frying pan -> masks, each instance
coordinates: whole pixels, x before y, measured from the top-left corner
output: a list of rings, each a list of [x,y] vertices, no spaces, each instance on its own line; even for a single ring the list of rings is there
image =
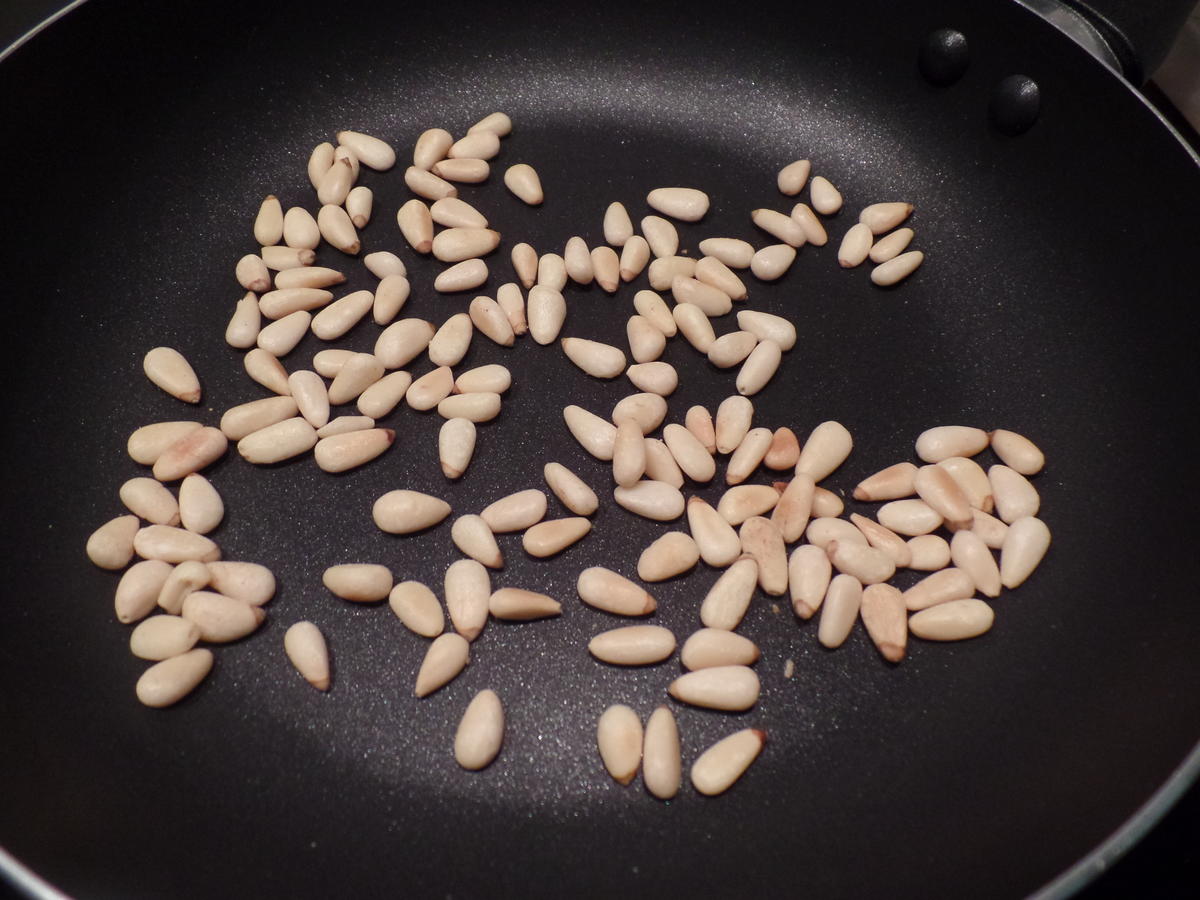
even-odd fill
[[[1197,160],[1127,84],[1030,11],[1009,3],[758,5],[424,5],[191,2],[85,4],[7,60],[0,95],[8,210],[3,541],[8,553],[1,654],[0,845],[67,894],[104,896],[869,895],[1062,895],[1087,880],[1194,777],[1200,724],[1200,616],[1193,573],[1196,417],[1194,212],[1200,205]],[[1037,482],[1055,546],[1030,582],[998,599],[995,629],[963,645],[913,644],[903,665],[885,664],[859,629],[838,652],[821,650],[814,629],[758,596],[742,629],[762,646],[763,697],[750,713],[729,715],[678,707],[686,763],[719,737],[748,725],[769,731],[764,754],[729,794],[708,801],[687,787],[667,805],[605,777],[593,749],[594,722],[604,706],[622,701],[649,715],[679,663],[626,672],[597,664],[582,648],[591,634],[620,623],[577,603],[573,578],[587,564],[632,571],[637,552],[665,529],[604,502],[587,539],[551,561],[530,560],[510,538],[495,583],[535,588],[565,601],[561,619],[486,629],[466,673],[424,702],[410,696],[423,645],[385,609],[343,604],[320,587],[320,571],[333,563],[373,559],[435,586],[455,555],[445,526],[403,539],[379,533],[368,516],[373,498],[396,486],[438,493],[463,513],[539,480],[543,462],[558,458],[607,496],[608,472],[569,438],[558,411],[572,401],[604,414],[631,386],[593,380],[527,340],[509,352],[477,338],[463,364],[507,363],[516,381],[462,481],[448,485],[437,470],[433,416],[396,412],[397,445],[370,465],[334,478],[304,460],[255,469],[232,453],[208,470],[229,508],[216,537],[227,558],[260,561],[276,571],[280,590],[258,635],[219,650],[216,670],[197,692],[169,712],[139,707],[131,691],[141,669],[110,609],[116,578],[85,562],[87,534],[120,511],[116,486],[141,471],[123,452],[127,434],[148,421],[194,416],[213,424],[225,408],[263,395],[220,336],[238,292],[231,263],[253,247],[249,224],[263,194],[310,204],[303,164],[311,147],[345,126],[384,136],[402,153],[432,124],[458,132],[496,108],[514,116],[499,163],[531,162],[547,187],[542,209],[524,208],[495,183],[464,191],[505,234],[487,291],[509,278],[506,251],[518,239],[549,251],[574,233],[597,244],[604,205],[618,198],[642,216],[645,191],[668,182],[703,187],[714,199],[704,222],[680,227],[685,247],[719,233],[763,243],[746,214],[758,205],[784,208],[773,175],[788,160],[808,156],[847,196],[826,248],[807,247],[780,283],[751,285],[751,305],[795,320],[801,339],[756,405],[756,421],[806,431],[827,418],[849,426],[857,449],[827,485],[845,493],[870,472],[911,455],[914,436],[932,424],[966,422],[1032,435],[1050,460]],[[835,264],[837,240],[868,201],[909,198],[926,266],[896,290],[880,290]],[[472,297],[434,295],[435,265],[405,248],[391,219],[408,194],[397,171],[363,176],[378,198],[365,246],[399,252],[416,285],[406,314],[442,321]],[[462,708],[484,686],[504,697],[509,725],[501,758],[478,775],[459,771],[448,749]],[[319,696],[291,671],[280,650],[283,629],[302,618],[319,623],[333,648],[334,690]],[[632,287],[613,296],[571,287],[566,333],[622,344]],[[159,343],[183,350],[205,382],[202,407],[186,409],[140,376],[141,355]],[[675,340],[664,355],[682,374],[669,416],[733,393],[732,378]],[[916,71],[921,42],[945,26],[967,35],[971,64],[955,84],[933,86]],[[1004,134],[988,116],[997,83],[1019,73],[1040,86],[1040,113],[1024,134]],[[715,572],[706,568],[655,588],[659,622],[686,636]],[[351,273],[345,289],[371,286],[361,267],[325,247],[318,260]],[[377,329],[363,323],[341,343],[369,350]],[[320,346],[310,335],[285,363],[299,369]],[[1110,841],[1150,797],[1150,813]]]

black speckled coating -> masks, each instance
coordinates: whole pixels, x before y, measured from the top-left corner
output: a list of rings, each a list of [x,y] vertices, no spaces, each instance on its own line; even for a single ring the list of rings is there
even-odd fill
[[[1200,609],[1195,596],[1196,225],[1200,180],[1195,161],[1128,89],[1049,28],[1011,4],[926,3],[920,13],[854,0],[824,8],[606,5],[503,8],[497,5],[142,3],[89,2],[4,63],[5,287],[4,610],[0,636],[0,844],[68,893],[89,897],[360,896],[1021,896],[1048,882],[1120,826],[1190,753],[1200,734]],[[679,227],[685,248],[719,234],[765,243],[748,221],[752,207],[791,208],[773,182],[781,165],[805,156],[846,195],[825,248],[804,247],[791,273],[774,285],[751,284],[750,306],[792,317],[801,338],[757,403],[756,422],[806,432],[828,418],[850,427],[857,451],[826,484],[845,494],[866,474],[905,458],[922,428],[953,422],[1012,428],[1038,440],[1050,463],[1037,482],[1056,544],[1029,584],[996,600],[997,627],[966,645],[914,644],[902,666],[884,664],[859,627],[841,651],[822,651],[815,630],[759,594],[741,630],[761,645],[762,698],[752,711],[734,716],[678,707],[686,767],[710,742],[742,726],[766,729],[770,743],[745,779],[721,799],[701,799],[689,785],[668,805],[607,779],[593,746],[595,719],[614,701],[650,714],[679,670],[677,659],[633,672],[595,663],[583,649],[590,635],[620,622],[577,601],[574,576],[595,563],[633,574],[638,552],[666,528],[630,516],[609,501],[609,471],[572,442],[558,412],[572,401],[604,415],[632,386],[593,380],[526,337],[510,352],[477,337],[463,366],[503,361],[516,375],[499,420],[480,427],[476,458],[462,481],[447,485],[436,464],[437,415],[394,412],[397,446],[364,469],[328,477],[307,458],[256,470],[232,453],[207,472],[227,500],[227,518],[215,534],[227,557],[270,565],[281,586],[260,634],[218,651],[215,672],[195,694],[170,712],[142,709],[132,695],[140,671],[110,605],[117,577],[91,567],[82,553],[89,532],[120,510],[117,486],[142,472],[123,452],[128,433],[151,420],[195,417],[214,425],[226,407],[265,395],[221,338],[238,290],[232,263],[255,248],[249,227],[262,194],[311,205],[304,168],[310,147],[348,126],[388,138],[404,158],[420,130],[437,125],[457,133],[496,108],[515,119],[489,184],[460,191],[505,235],[486,292],[512,277],[506,254],[518,239],[557,251],[572,233],[598,243],[604,206],[618,198],[639,218],[647,190],[668,183],[701,186],[714,200],[704,222]],[[605,500],[588,537],[552,561],[527,558],[516,534],[500,538],[507,564],[493,584],[535,588],[565,602],[561,619],[487,626],[462,677],[421,703],[410,695],[424,645],[385,608],[343,604],[320,587],[320,571],[337,562],[378,561],[436,588],[455,554],[446,524],[414,537],[385,536],[370,521],[372,500],[396,486],[435,492],[466,513],[514,490],[541,485],[541,464],[555,458],[579,473]],[[890,291],[836,265],[837,243],[862,204],[908,198],[925,267]],[[404,314],[441,321],[471,300],[432,292],[437,265],[402,246],[393,215],[408,196],[399,169],[362,176],[377,198],[364,246],[399,252],[415,284]],[[464,774],[451,758],[453,730],[471,695],[487,686],[501,693],[510,723],[500,759],[480,774]],[[641,279],[616,295],[570,287],[565,334],[619,343]],[[334,690],[321,696],[290,670],[281,648],[285,627],[302,618],[319,623],[333,647]],[[999,135],[987,121],[991,86],[1015,71],[1037,80],[1043,97],[1038,123],[1019,139]],[[141,376],[140,357],[158,343],[178,347],[199,370],[206,396],[197,411],[167,397]],[[697,402],[714,409],[734,383],[676,338],[663,356],[682,373],[669,421]],[[957,85],[935,89],[916,70],[920,42],[937,27],[956,27],[971,41],[971,66]],[[655,588],[658,622],[686,637],[715,571],[705,568]],[[539,170],[548,200],[535,211],[500,186],[501,167],[521,161]],[[345,292],[375,284],[360,265],[324,247],[318,261],[350,272]],[[336,344],[369,351],[379,330],[367,321]],[[310,335],[284,364],[302,368],[322,344]],[[717,485],[687,491],[717,501]]]

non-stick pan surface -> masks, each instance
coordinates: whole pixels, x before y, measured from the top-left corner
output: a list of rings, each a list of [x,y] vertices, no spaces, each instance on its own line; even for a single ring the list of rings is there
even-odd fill
[[[1194,527],[1196,162],[1129,89],[1049,27],[1013,4],[707,6],[139,3],[88,3],[4,63],[5,280],[4,619],[0,634],[0,844],[67,893],[96,897],[616,895],[1018,896],[1049,882],[1116,830],[1189,756],[1200,734],[1200,609],[1195,602]],[[213,676],[177,709],[146,710],[132,696],[141,669],[110,606],[116,579],[85,561],[86,535],[120,510],[116,487],[141,471],[123,451],[128,433],[149,421],[195,416],[213,425],[228,406],[262,396],[221,336],[237,295],[231,264],[254,247],[249,224],[263,194],[311,205],[303,164],[311,147],[346,126],[387,137],[404,155],[422,129],[440,124],[457,133],[496,108],[517,122],[498,164],[533,163],[547,188],[542,209],[524,208],[497,183],[464,190],[505,236],[486,293],[508,278],[507,250],[520,239],[550,251],[574,233],[598,244],[604,206],[618,198],[640,216],[646,190],[667,183],[702,186],[714,199],[705,221],[681,227],[685,247],[714,234],[761,240],[747,218],[754,207],[790,208],[773,186],[779,165],[808,156],[847,196],[826,248],[808,247],[779,284],[751,284],[750,305],[793,318],[801,338],[757,403],[757,421],[807,431],[828,418],[850,427],[857,450],[827,484],[844,493],[869,472],[911,455],[914,436],[935,423],[1009,427],[1036,438],[1050,462],[1037,481],[1055,546],[1031,581],[996,600],[996,628],[961,646],[914,642],[903,665],[886,665],[859,630],[839,652],[822,651],[809,624],[758,596],[742,629],[762,646],[762,700],[740,716],[678,708],[686,763],[717,737],[749,725],[770,733],[762,758],[728,795],[708,801],[687,787],[668,805],[604,776],[592,744],[598,712],[618,701],[649,715],[679,663],[626,672],[595,663],[582,648],[591,634],[620,623],[577,602],[574,576],[600,563],[632,574],[638,551],[664,530],[604,502],[588,538],[553,561],[530,560],[510,537],[496,584],[532,587],[564,600],[562,618],[528,625],[489,624],[461,678],[421,703],[410,692],[424,646],[385,609],[345,605],[319,586],[326,565],[369,559],[436,586],[455,555],[445,525],[411,538],[382,535],[369,519],[372,500],[396,486],[443,495],[462,513],[540,481],[542,463],[558,458],[607,496],[610,474],[567,435],[559,410],[574,401],[604,415],[631,385],[595,381],[526,339],[510,352],[477,338],[463,366],[503,361],[517,377],[499,421],[481,428],[477,457],[459,484],[438,473],[434,416],[396,412],[397,447],[364,469],[330,477],[304,459],[263,470],[231,454],[208,472],[228,502],[217,537],[226,557],[267,563],[281,583],[262,632],[219,653]],[[886,292],[836,265],[836,243],[864,203],[909,198],[925,266],[908,283]],[[392,219],[408,195],[398,170],[362,178],[377,193],[366,248],[397,250],[415,274],[407,314],[441,321],[471,299],[432,292],[434,265],[404,247]],[[470,696],[488,686],[504,697],[510,724],[501,758],[482,774],[464,774],[449,753],[454,727]],[[307,617],[326,630],[335,658],[334,690],[321,696],[291,672],[280,647],[286,625]],[[572,287],[566,333],[619,343],[640,280],[616,296]],[[935,89],[916,74],[916,51],[929,30],[946,25],[968,34],[972,64],[959,84]],[[166,397],[140,375],[141,355],[159,343],[182,349],[205,382],[199,411]],[[987,121],[992,86],[1018,72],[1042,86],[1041,118],[1023,137],[1003,137]],[[682,373],[669,417],[733,393],[733,380],[676,339],[664,354]],[[657,586],[657,621],[686,636],[716,571]],[[319,261],[351,272],[346,290],[373,285],[358,264],[325,247]],[[370,350],[378,329],[362,323],[341,344]],[[321,345],[311,336],[284,362],[300,369]]]

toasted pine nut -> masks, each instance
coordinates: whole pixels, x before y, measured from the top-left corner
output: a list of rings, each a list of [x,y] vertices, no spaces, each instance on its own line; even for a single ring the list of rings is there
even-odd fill
[[[920,266],[924,259],[924,253],[920,251],[908,251],[876,267],[871,274],[871,279],[874,284],[885,287],[893,285],[906,278]]]
[[[1014,432],[1001,429],[997,429],[990,434],[991,447],[1003,463],[1016,472],[1024,476],[1036,474],[1043,468],[1045,460],[1043,452],[1028,438]]]
[[[637,568],[638,575],[643,581],[652,582],[664,581],[690,570],[696,565],[699,559],[699,550],[690,535],[682,532],[673,531],[665,534],[648,546],[640,555]]]
[[[608,707],[599,718],[597,725],[597,746],[603,763],[610,776],[621,785],[628,785],[636,775],[642,758],[643,729],[637,713],[628,706],[617,704]]]
[[[602,567],[590,567],[581,572],[577,580],[577,592],[585,603],[597,609],[623,616],[643,616],[654,612],[657,606],[656,599],[635,583],[613,571]]]
[[[626,510],[655,521],[672,521],[684,513],[685,500],[677,487],[660,481],[643,480],[631,487],[615,487],[613,494],[615,501]]]
[[[993,465],[988,470],[988,476],[992,489],[997,517],[1010,525],[1020,518],[1036,516],[1040,506],[1040,498],[1036,489],[1027,478],[1005,465]]]
[[[909,611],[920,610],[949,601],[971,597],[976,589],[971,575],[960,569],[952,567],[933,572],[904,592],[905,605]]]
[[[618,260],[618,273],[621,280],[625,282],[629,282],[636,278],[647,266],[650,260],[651,252],[648,242],[641,235],[632,235],[624,244]]]
[[[439,128],[431,128],[421,133],[415,143],[413,153],[413,166],[422,170],[427,170],[444,158],[454,142],[452,135],[446,130]]]
[[[503,741],[505,726],[504,710],[499,697],[494,691],[486,689],[476,694],[464,713],[456,731],[454,745],[455,760],[461,767],[470,771],[476,771],[487,767],[499,753]]]
[[[439,462],[444,475],[451,480],[461,477],[468,467],[474,452],[477,436],[477,430],[474,423],[464,418],[451,418],[442,425],[439,434]]]
[[[1050,531],[1043,521],[1035,517],[1027,516],[1015,520],[1010,525],[1001,550],[1000,563],[1001,580],[1004,587],[1012,589],[1021,585],[1037,567],[1048,550],[1051,539]]]
[[[728,736],[709,747],[694,763],[691,770],[691,781],[698,792],[707,796],[719,795],[730,788],[744,773],[760,753],[766,739],[766,733],[758,729],[747,728]]]
[[[729,631],[736,629],[748,609],[758,581],[758,565],[753,557],[742,557],[725,570],[709,589],[700,607],[700,619],[704,626]]]
[[[454,628],[468,641],[475,640],[486,624],[489,613],[489,603],[492,593],[490,576],[486,568],[476,560],[465,559],[454,562],[447,568],[444,578],[444,591],[448,613]]]
[[[176,525],[180,524],[180,512],[178,502],[168,489],[155,479],[146,477],[138,477],[127,480],[119,489],[119,496],[122,502],[133,514],[148,521],[153,524]]]
[[[841,194],[830,181],[822,176],[815,176],[811,180],[809,188],[813,209],[823,215],[832,215],[840,210],[843,202]]]
[[[728,711],[740,711],[748,709],[756,703],[760,692],[760,682],[755,672],[747,666],[732,665],[706,668],[693,671],[677,678],[670,684],[668,691],[673,698],[693,706]]]
[[[194,431],[190,431],[167,447],[154,461],[152,473],[155,478],[161,481],[171,481],[183,478],[187,475],[203,469],[225,454],[229,441],[219,429],[211,427],[203,427]]]
[[[664,705],[656,708],[649,718],[645,728],[642,757],[643,781],[648,792],[660,800],[671,800],[678,792],[681,780],[680,742],[678,728],[675,718],[669,707]]]
[[[159,661],[183,654],[190,650],[199,639],[199,631],[195,624],[178,616],[166,615],[159,615],[141,622],[130,634],[130,648],[133,655],[143,659]],[[159,561],[145,561],[145,563],[154,563],[169,567]],[[154,602],[152,597],[151,608]]]
[[[489,612],[497,619],[513,621],[527,621],[561,615],[561,604],[556,600],[543,594],[517,588],[501,588],[491,595],[488,606]]]
[[[146,670],[137,681],[136,694],[140,702],[149,707],[160,708],[172,706],[196,688],[211,670],[214,658],[210,650],[199,648],[157,663]]]
[[[626,356],[619,348],[599,342],[575,337],[568,337],[561,340],[561,345],[564,352],[573,363],[585,372],[597,378],[611,379],[619,376],[626,369]]]
[[[989,630],[994,620],[994,613],[991,607],[982,600],[971,598],[951,601],[918,612],[909,618],[908,626],[911,633],[923,639],[944,641],[963,640],[979,636]]]
[[[391,324],[379,335],[374,346],[374,354],[386,369],[397,369],[406,365],[425,351],[437,330],[432,324],[422,319],[405,318]],[[335,371],[322,372],[318,366],[318,371],[327,377],[336,377],[340,369],[340,364]],[[349,354],[344,358],[348,360],[354,354]]]
[[[395,585],[390,592],[388,598],[389,606],[393,612],[408,629],[423,637],[434,638],[441,634],[445,626],[443,613],[437,597],[429,587],[417,581],[405,581]]]
[[[443,633],[430,644],[417,675],[414,692],[418,698],[427,696],[454,679],[469,663],[470,650],[468,642],[462,635],[454,633]]]
[[[200,534],[207,534],[216,528],[224,517],[224,505],[220,495],[208,480],[198,473],[191,473],[184,478],[179,489],[179,513],[180,523],[185,529]]]
[[[861,583],[850,574],[840,574],[833,577],[828,587],[821,611],[821,617],[818,629],[818,639],[823,646],[832,649],[840,646],[848,637],[859,614],[863,590]]]
[[[543,474],[548,485],[561,502],[571,511],[580,516],[588,516],[595,512],[598,507],[599,501],[595,493],[576,475],[560,463],[551,462],[544,465]]]
[[[503,567],[503,557],[491,528],[480,516],[471,514],[461,516],[454,521],[451,528],[451,538],[457,548],[467,556],[490,568],[496,569]]]
[[[798,617],[806,620],[812,617],[822,604],[832,578],[832,566],[826,553],[820,548],[811,544],[805,544],[796,548],[790,555],[788,569],[789,592],[793,610]]]
[[[780,192],[788,196],[795,196],[801,192],[808,180],[811,170],[811,162],[805,158],[788,164],[781,169],[777,176],[777,185]]]
[[[531,166],[522,163],[510,167],[505,171],[504,178],[505,186],[517,197],[525,203],[533,206],[540,205],[544,199],[544,192],[538,174]]]
[[[936,571],[946,567],[950,561],[950,550],[948,542],[938,535],[928,534],[913,537],[906,541],[911,557],[908,567],[915,570],[928,571]]]
[[[672,632],[662,626],[650,625],[636,625],[617,628],[599,634],[592,638],[588,645],[589,652],[599,660],[615,665],[636,666],[658,663],[668,658],[675,651],[676,641]]]
[[[915,233],[911,228],[901,228],[876,241],[869,251],[870,259],[877,264],[881,264],[894,258],[904,251],[913,238]]]
[[[440,498],[414,491],[401,489],[387,492],[377,499],[373,505],[372,516],[377,526],[383,531],[395,534],[406,534],[420,531],[438,524],[450,514],[451,506]]]
[[[587,517],[569,517],[561,519],[546,520],[529,527],[524,533],[522,539],[522,546],[529,555],[539,558],[546,558],[557,554],[579,541],[591,531],[592,523]]]

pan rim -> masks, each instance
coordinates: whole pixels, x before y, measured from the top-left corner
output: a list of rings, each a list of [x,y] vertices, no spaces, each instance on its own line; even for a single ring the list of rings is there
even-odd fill
[[[1029,895],[1031,900],[1059,900],[1075,895],[1112,867],[1157,826],[1185,793],[1200,781],[1200,741],[1198,741],[1175,769],[1145,801],[1110,834],[1074,863]],[[1113,78],[1158,121],[1158,125],[1179,144],[1196,168],[1200,170],[1200,152],[1149,99],[1138,87],[1096,55],[1058,22],[1038,11],[1036,3],[1031,0],[1007,0],[1012,4],[1061,34],[1091,58],[1097,70],[1104,70]],[[5,880],[20,892],[36,900],[70,900],[70,897],[27,866],[0,844],[0,884]],[[0,50],[0,65],[21,48],[57,22],[85,4],[89,0],[70,0],[60,8],[32,26]]]

